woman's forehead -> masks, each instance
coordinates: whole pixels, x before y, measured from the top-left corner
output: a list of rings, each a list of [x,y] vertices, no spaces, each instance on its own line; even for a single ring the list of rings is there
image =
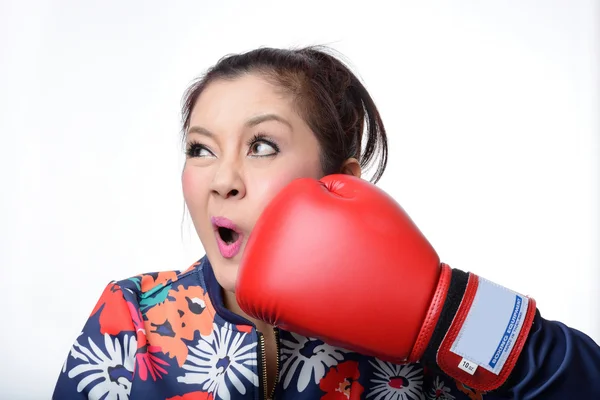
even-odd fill
[[[259,75],[253,74],[246,74],[234,79],[218,79],[208,84],[198,98],[191,114],[191,125],[202,122],[207,123],[244,123],[249,119],[268,114],[279,116],[288,121],[298,117],[294,109],[291,96],[286,94],[278,87]]]

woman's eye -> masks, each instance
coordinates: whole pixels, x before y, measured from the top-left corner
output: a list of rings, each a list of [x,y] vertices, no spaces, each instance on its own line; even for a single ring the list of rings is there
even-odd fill
[[[275,145],[262,140],[260,140],[255,142],[250,146],[249,155],[259,157],[264,157],[273,156],[277,154],[278,150]]]
[[[191,158],[202,157],[209,157],[213,156],[213,153],[205,146],[198,143],[190,143],[187,148],[186,153],[187,157]]]

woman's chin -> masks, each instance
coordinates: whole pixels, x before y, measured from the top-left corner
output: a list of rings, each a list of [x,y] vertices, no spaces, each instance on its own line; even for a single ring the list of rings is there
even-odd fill
[[[224,291],[234,293],[238,269],[238,263],[233,263],[228,260],[227,261],[218,259],[213,262],[211,259],[211,264],[213,268],[214,274],[217,281]]]

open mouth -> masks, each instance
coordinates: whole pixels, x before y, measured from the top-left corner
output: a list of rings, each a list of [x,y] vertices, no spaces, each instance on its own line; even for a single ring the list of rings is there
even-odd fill
[[[240,252],[243,236],[241,232],[232,221],[224,217],[212,217],[211,220],[215,231],[215,235],[219,251],[224,258],[233,258]]]
[[[222,241],[229,245],[230,245],[236,242],[239,238],[240,234],[232,229],[224,227],[218,227],[218,234]]]

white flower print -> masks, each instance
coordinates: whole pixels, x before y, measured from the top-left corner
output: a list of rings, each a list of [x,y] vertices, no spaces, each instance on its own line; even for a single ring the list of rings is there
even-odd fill
[[[444,382],[440,380],[438,375],[433,382],[433,386],[427,396],[428,400],[455,400],[455,397],[451,393],[451,389],[447,386],[445,386]]]
[[[416,399],[423,400],[422,386],[423,382],[423,368],[413,365],[398,365],[376,359],[376,363],[369,361],[375,369],[374,373],[375,377],[371,379],[372,387],[366,398],[374,398],[374,400],[414,400]]]
[[[108,334],[104,334],[104,341],[105,352],[90,338],[88,337],[89,349],[76,340],[70,352],[70,357],[84,361],[69,370],[68,375],[70,379],[83,375],[77,386],[77,391],[81,392],[89,386],[88,399],[93,400],[101,398],[107,400],[128,400],[130,394],[134,368],[135,356],[137,349],[137,341],[134,335],[124,335],[122,344],[117,336],[113,338]]]
[[[283,388],[287,389],[298,369],[300,369],[299,375],[297,379],[297,388],[298,392],[304,391],[307,387],[312,377],[316,385],[325,375],[328,369],[337,364],[344,359],[344,354],[349,351],[331,346],[317,339],[309,338],[293,333],[289,333],[294,340],[281,339],[281,359],[282,363],[281,376],[283,380]]]
[[[256,372],[257,360],[256,344],[251,341],[245,341],[247,333],[236,331],[230,324],[220,327],[213,323],[213,332],[207,336],[202,336],[195,346],[188,347],[189,353],[182,369],[189,371],[183,377],[178,377],[178,381],[187,384],[202,384],[202,390],[211,392],[215,398],[226,400],[232,398],[229,389],[235,388],[241,395],[246,394],[248,381],[253,386],[258,387],[258,376]]]

